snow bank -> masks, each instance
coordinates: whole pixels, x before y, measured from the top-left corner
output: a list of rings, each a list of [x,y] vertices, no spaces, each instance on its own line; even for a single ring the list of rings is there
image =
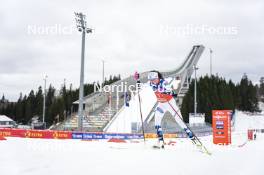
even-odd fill
[[[245,113],[240,111],[236,111],[235,118],[236,116],[235,128],[235,132],[247,132],[248,129],[264,129],[264,115],[249,115]]]
[[[264,103],[263,102],[259,102],[259,109],[260,109],[262,114],[264,114]]]

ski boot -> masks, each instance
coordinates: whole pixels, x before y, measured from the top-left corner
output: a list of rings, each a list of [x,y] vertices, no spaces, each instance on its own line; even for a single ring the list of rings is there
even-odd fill
[[[153,146],[153,148],[159,148],[160,150],[160,148],[164,149],[164,141],[162,129],[160,126],[155,126],[155,128],[157,131],[158,140],[158,144]]]
[[[192,132],[193,131],[189,131],[191,130],[187,128],[184,128],[184,130],[193,143],[196,144],[195,138]]]

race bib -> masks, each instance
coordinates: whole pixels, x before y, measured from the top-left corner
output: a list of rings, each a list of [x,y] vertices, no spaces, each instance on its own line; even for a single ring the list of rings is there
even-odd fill
[[[155,92],[156,98],[157,96],[157,101],[163,103],[170,101],[173,97],[172,95],[166,94],[159,92]]]

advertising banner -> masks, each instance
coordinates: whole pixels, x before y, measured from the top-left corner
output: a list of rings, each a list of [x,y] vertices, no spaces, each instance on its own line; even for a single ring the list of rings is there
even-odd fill
[[[143,135],[141,134],[130,134],[114,133],[103,133],[97,132],[99,133],[73,133],[72,135],[74,140],[75,139],[96,139],[94,140],[99,139],[113,139],[111,138],[118,139],[142,139],[143,137]]]
[[[54,139],[71,139],[72,137],[72,133],[70,132],[60,131],[42,130],[32,130],[18,129],[4,128],[0,128],[0,136],[10,137],[14,137],[31,138],[37,138]]]
[[[0,128],[0,136],[7,137],[11,137],[11,132],[9,128]]]
[[[232,111],[230,110],[213,110],[212,113],[213,120],[212,120],[213,138],[213,143],[215,144],[219,144],[226,145],[231,144],[231,119]]]
[[[113,139],[111,138],[118,139],[125,139],[123,140],[132,139],[143,139],[143,135],[141,134],[121,133],[113,133],[93,132],[95,133],[89,132],[77,132],[65,131],[45,130],[27,130],[23,129],[5,128],[0,128],[0,136],[7,137],[12,137],[33,138],[54,139],[82,139],[87,140],[92,139],[90,140],[109,139]],[[186,137],[186,133],[181,133],[169,134],[165,133],[167,134],[164,134],[164,138],[169,138]],[[157,138],[156,134],[154,133],[146,133],[145,136],[147,138]],[[201,137],[202,136],[211,134],[209,133],[202,133]],[[199,133],[198,136],[200,136]]]
[[[51,132],[52,134],[52,138],[55,139],[71,139],[72,137],[72,132],[60,131],[55,131]]]

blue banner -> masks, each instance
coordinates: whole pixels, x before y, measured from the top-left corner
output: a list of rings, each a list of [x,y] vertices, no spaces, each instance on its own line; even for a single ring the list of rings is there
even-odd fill
[[[83,139],[83,133],[72,133],[72,139]]]
[[[118,139],[143,139],[143,135],[141,134],[126,134],[110,133],[72,133],[72,139],[83,139],[87,140],[92,139],[109,139],[113,138]]]

